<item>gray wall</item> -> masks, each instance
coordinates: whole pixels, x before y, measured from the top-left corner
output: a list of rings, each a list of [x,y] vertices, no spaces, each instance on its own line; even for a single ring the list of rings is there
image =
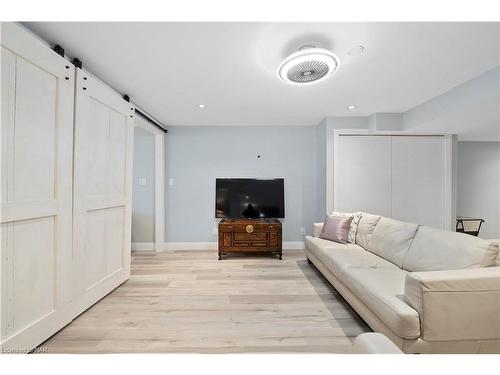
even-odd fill
[[[283,236],[285,241],[301,241],[303,237],[299,230],[304,227],[309,234],[316,212],[316,128],[311,126],[254,127],[236,126],[223,126],[181,127],[171,126],[166,137],[166,148],[167,178],[173,179],[173,186],[167,185],[167,207],[166,240],[170,242],[200,242],[217,241],[213,231],[217,224],[214,215],[215,183],[216,177],[234,177],[285,178],[285,210],[286,218],[283,222]]]
[[[486,220],[481,229],[480,236],[484,238],[500,238],[500,142],[458,142],[458,193],[457,214],[461,216],[478,217]]]
[[[342,116],[338,117],[329,117],[325,119],[327,126],[329,131],[333,132],[333,129],[368,129],[369,125],[368,121],[368,117],[347,117]]]
[[[326,175],[327,167],[326,160],[327,138],[327,119],[324,119],[316,128],[316,141],[315,145],[316,165],[316,179],[317,183],[316,190],[316,210],[315,221],[320,222],[324,220],[326,213]]]
[[[404,130],[436,132],[458,133],[458,140],[479,141],[500,141],[500,66],[491,70],[448,91],[404,113],[403,118],[403,124]]]
[[[134,150],[133,173],[132,235],[132,242],[154,242],[154,206],[155,202],[154,191],[155,182],[154,178],[155,158],[154,135],[137,126],[134,130]],[[146,179],[146,185],[139,185],[139,181],[142,177]]]
[[[368,117],[368,125],[371,130],[384,130],[391,131],[402,130],[403,126],[403,115],[400,113],[374,113]]]

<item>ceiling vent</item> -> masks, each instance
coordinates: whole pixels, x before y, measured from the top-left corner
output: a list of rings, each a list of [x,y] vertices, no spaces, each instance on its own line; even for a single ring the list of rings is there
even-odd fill
[[[288,56],[281,64],[278,70],[278,76],[286,83],[301,85],[318,82],[331,76],[339,68],[339,58],[328,50],[309,45],[302,47],[296,52]]]

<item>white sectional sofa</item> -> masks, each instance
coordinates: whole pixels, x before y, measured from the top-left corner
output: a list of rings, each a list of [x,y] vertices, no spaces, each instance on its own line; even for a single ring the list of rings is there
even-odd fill
[[[500,353],[500,266],[498,241],[486,240],[455,232],[450,232],[370,214],[363,213],[357,229],[355,243],[343,244],[319,238],[323,224],[314,224],[314,235],[305,237],[306,256],[340,293],[373,330],[385,334],[405,353]]]

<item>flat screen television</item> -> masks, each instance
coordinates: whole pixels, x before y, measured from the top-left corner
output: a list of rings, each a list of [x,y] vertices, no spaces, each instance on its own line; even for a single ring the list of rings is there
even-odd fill
[[[234,179],[236,178],[226,179],[218,178],[216,181],[216,191],[215,210],[216,218],[243,219],[272,218],[284,218],[284,179]]]

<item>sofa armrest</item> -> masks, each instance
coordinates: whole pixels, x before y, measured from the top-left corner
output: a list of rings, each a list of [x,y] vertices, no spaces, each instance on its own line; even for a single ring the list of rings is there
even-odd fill
[[[322,231],[324,223],[313,223],[313,237],[319,237]]]
[[[405,301],[419,313],[422,339],[430,341],[492,339],[500,339],[500,267],[489,267],[485,268],[418,272],[408,273],[406,277],[404,296]]]

